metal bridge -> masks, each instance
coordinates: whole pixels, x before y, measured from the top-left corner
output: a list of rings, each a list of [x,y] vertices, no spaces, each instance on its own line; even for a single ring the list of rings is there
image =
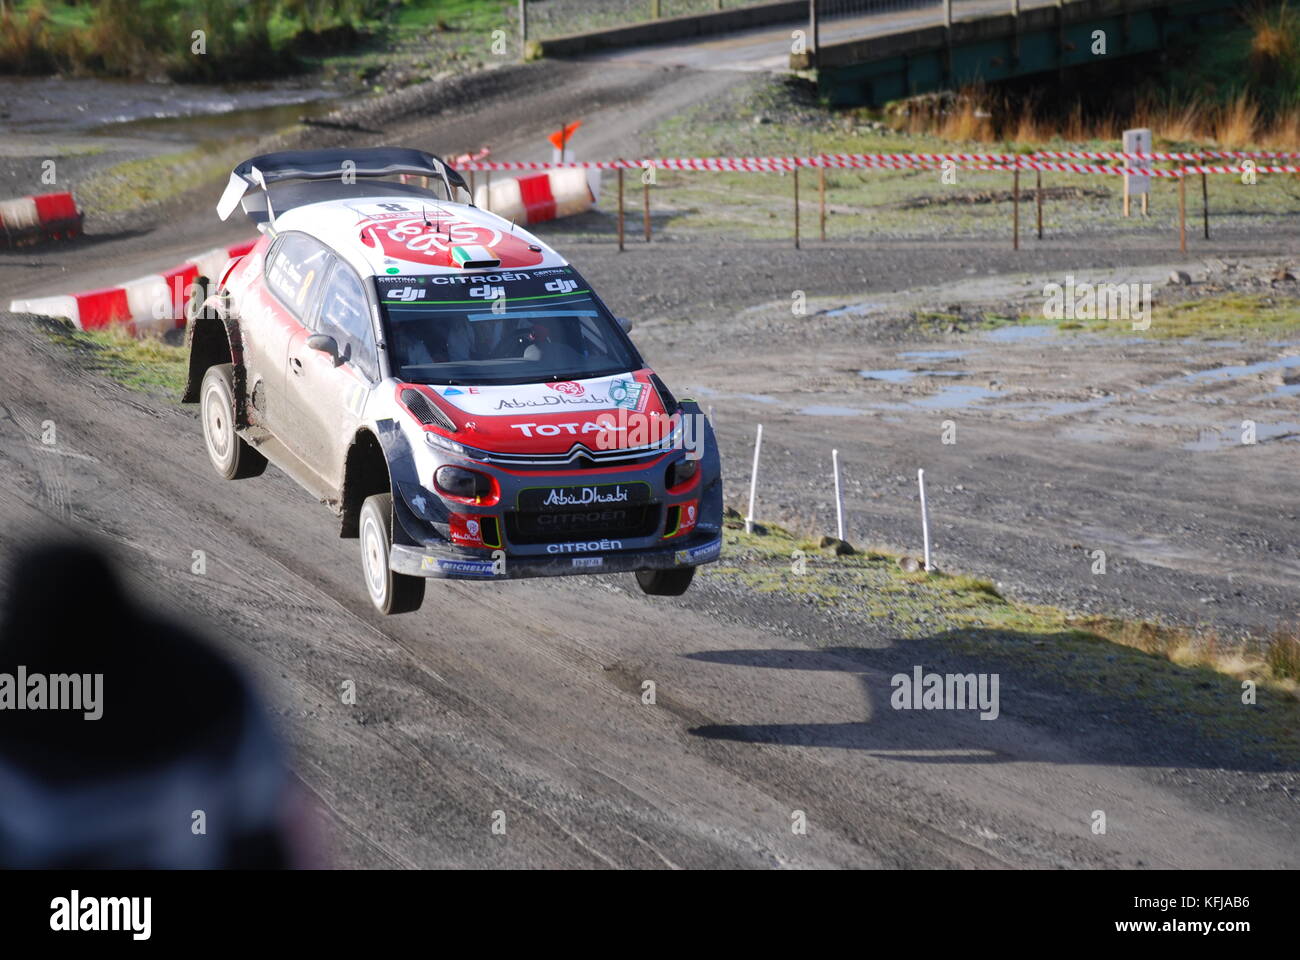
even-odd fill
[[[1084,65],[1159,51],[1180,37],[1225,28],[1232,20],[1233,0],[1076,0],[965,2],[946,0],[934,23],[844,40],[818,38],[820,24],[810,23],[813,41],[806,52],[790,55],[791,68],[815,71],[820,93],[833,105],[880,104],[905,96],[978,83],[1063,71]]]
[[[1231,22],[1234,0],[811,0],[785,0],[722,13],[676,17],[641,26],[542,41],[543,54],[721,70],[797,70],[815,77],[823,97],[836,106],[878,105],[904,96],[1024,76],[1057,74],[1089,63],[1153,53],[1185,35],[1221,30]]]

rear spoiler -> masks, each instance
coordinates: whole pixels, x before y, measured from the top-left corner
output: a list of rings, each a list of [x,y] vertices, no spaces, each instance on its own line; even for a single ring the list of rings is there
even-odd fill
[[[326,180],[348,176],[359,178],[377,178],[401,174],[438,178],[445,184],[447,198],[455,197],[454,187],[468,188],[462,176],[436,156],[413,149],[381,147],[354,149],[345,148],[278,152],[251,158],[236,166],[216,208],[221,221],[227,220],[250,189],[258,186],[265,192],[271,183],[295,180]],[[275,212],[268,210],[272,219]]]

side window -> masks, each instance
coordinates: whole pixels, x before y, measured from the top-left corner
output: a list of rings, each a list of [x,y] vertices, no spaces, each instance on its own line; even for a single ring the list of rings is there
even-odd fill
[[[340,352],[349,362],[371,380],[378,380],[377,361],[368,301],[361,281],[354,271],[342,263],[338,263],[330,276],[323,293],[318,329],[320,333],[334,337],[338,343]]]
[[[268,261],[266,271],[267,285],[295,314],[299,320],[304,322],[308,319],[315,294],[324,278],[325,271],[329,264],[329,258],[326,250],[305,234],[289,233],[284,236]]]

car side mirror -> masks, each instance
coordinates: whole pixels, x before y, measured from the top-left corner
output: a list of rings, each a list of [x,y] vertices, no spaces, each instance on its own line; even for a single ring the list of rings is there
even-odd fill
[[[625,333],[630,333],[633,327],[633,322],[631,319],[619,317],[621,318],[616,318],[616,322]]]
[[[328,354],[331,358],[334,365],[338,366],[341,362],[339,354],[337,341],[331,336],[323,334],[314,334],[307,339],[306,344],[308,348]]]

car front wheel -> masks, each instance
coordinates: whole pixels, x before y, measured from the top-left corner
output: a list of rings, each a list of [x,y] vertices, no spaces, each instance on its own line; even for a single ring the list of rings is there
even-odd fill
[[[389,565],[392,540],[391,529],[393,508],[391,493],[372,495],[364,501],[359,520],[359,536],[362,555],[363,576],[372,603],[381,614],[389,615],[415,611],[421,606],[425,591],[425,579],[394,572]]]
[[[635,575],[640,588],[645,594],[653,596],[679,596],[685,593],[691,584],[697,567],[689,566],[670,569],[637,571]]]
[[[231,363],[209,367],[205,373],[200,390],[200,411],[206,447],[211,461],[218,474],[228,480],[251,478],[263,473],[267,464],[265,457],[242,439],[236,431],[233,371]]]

